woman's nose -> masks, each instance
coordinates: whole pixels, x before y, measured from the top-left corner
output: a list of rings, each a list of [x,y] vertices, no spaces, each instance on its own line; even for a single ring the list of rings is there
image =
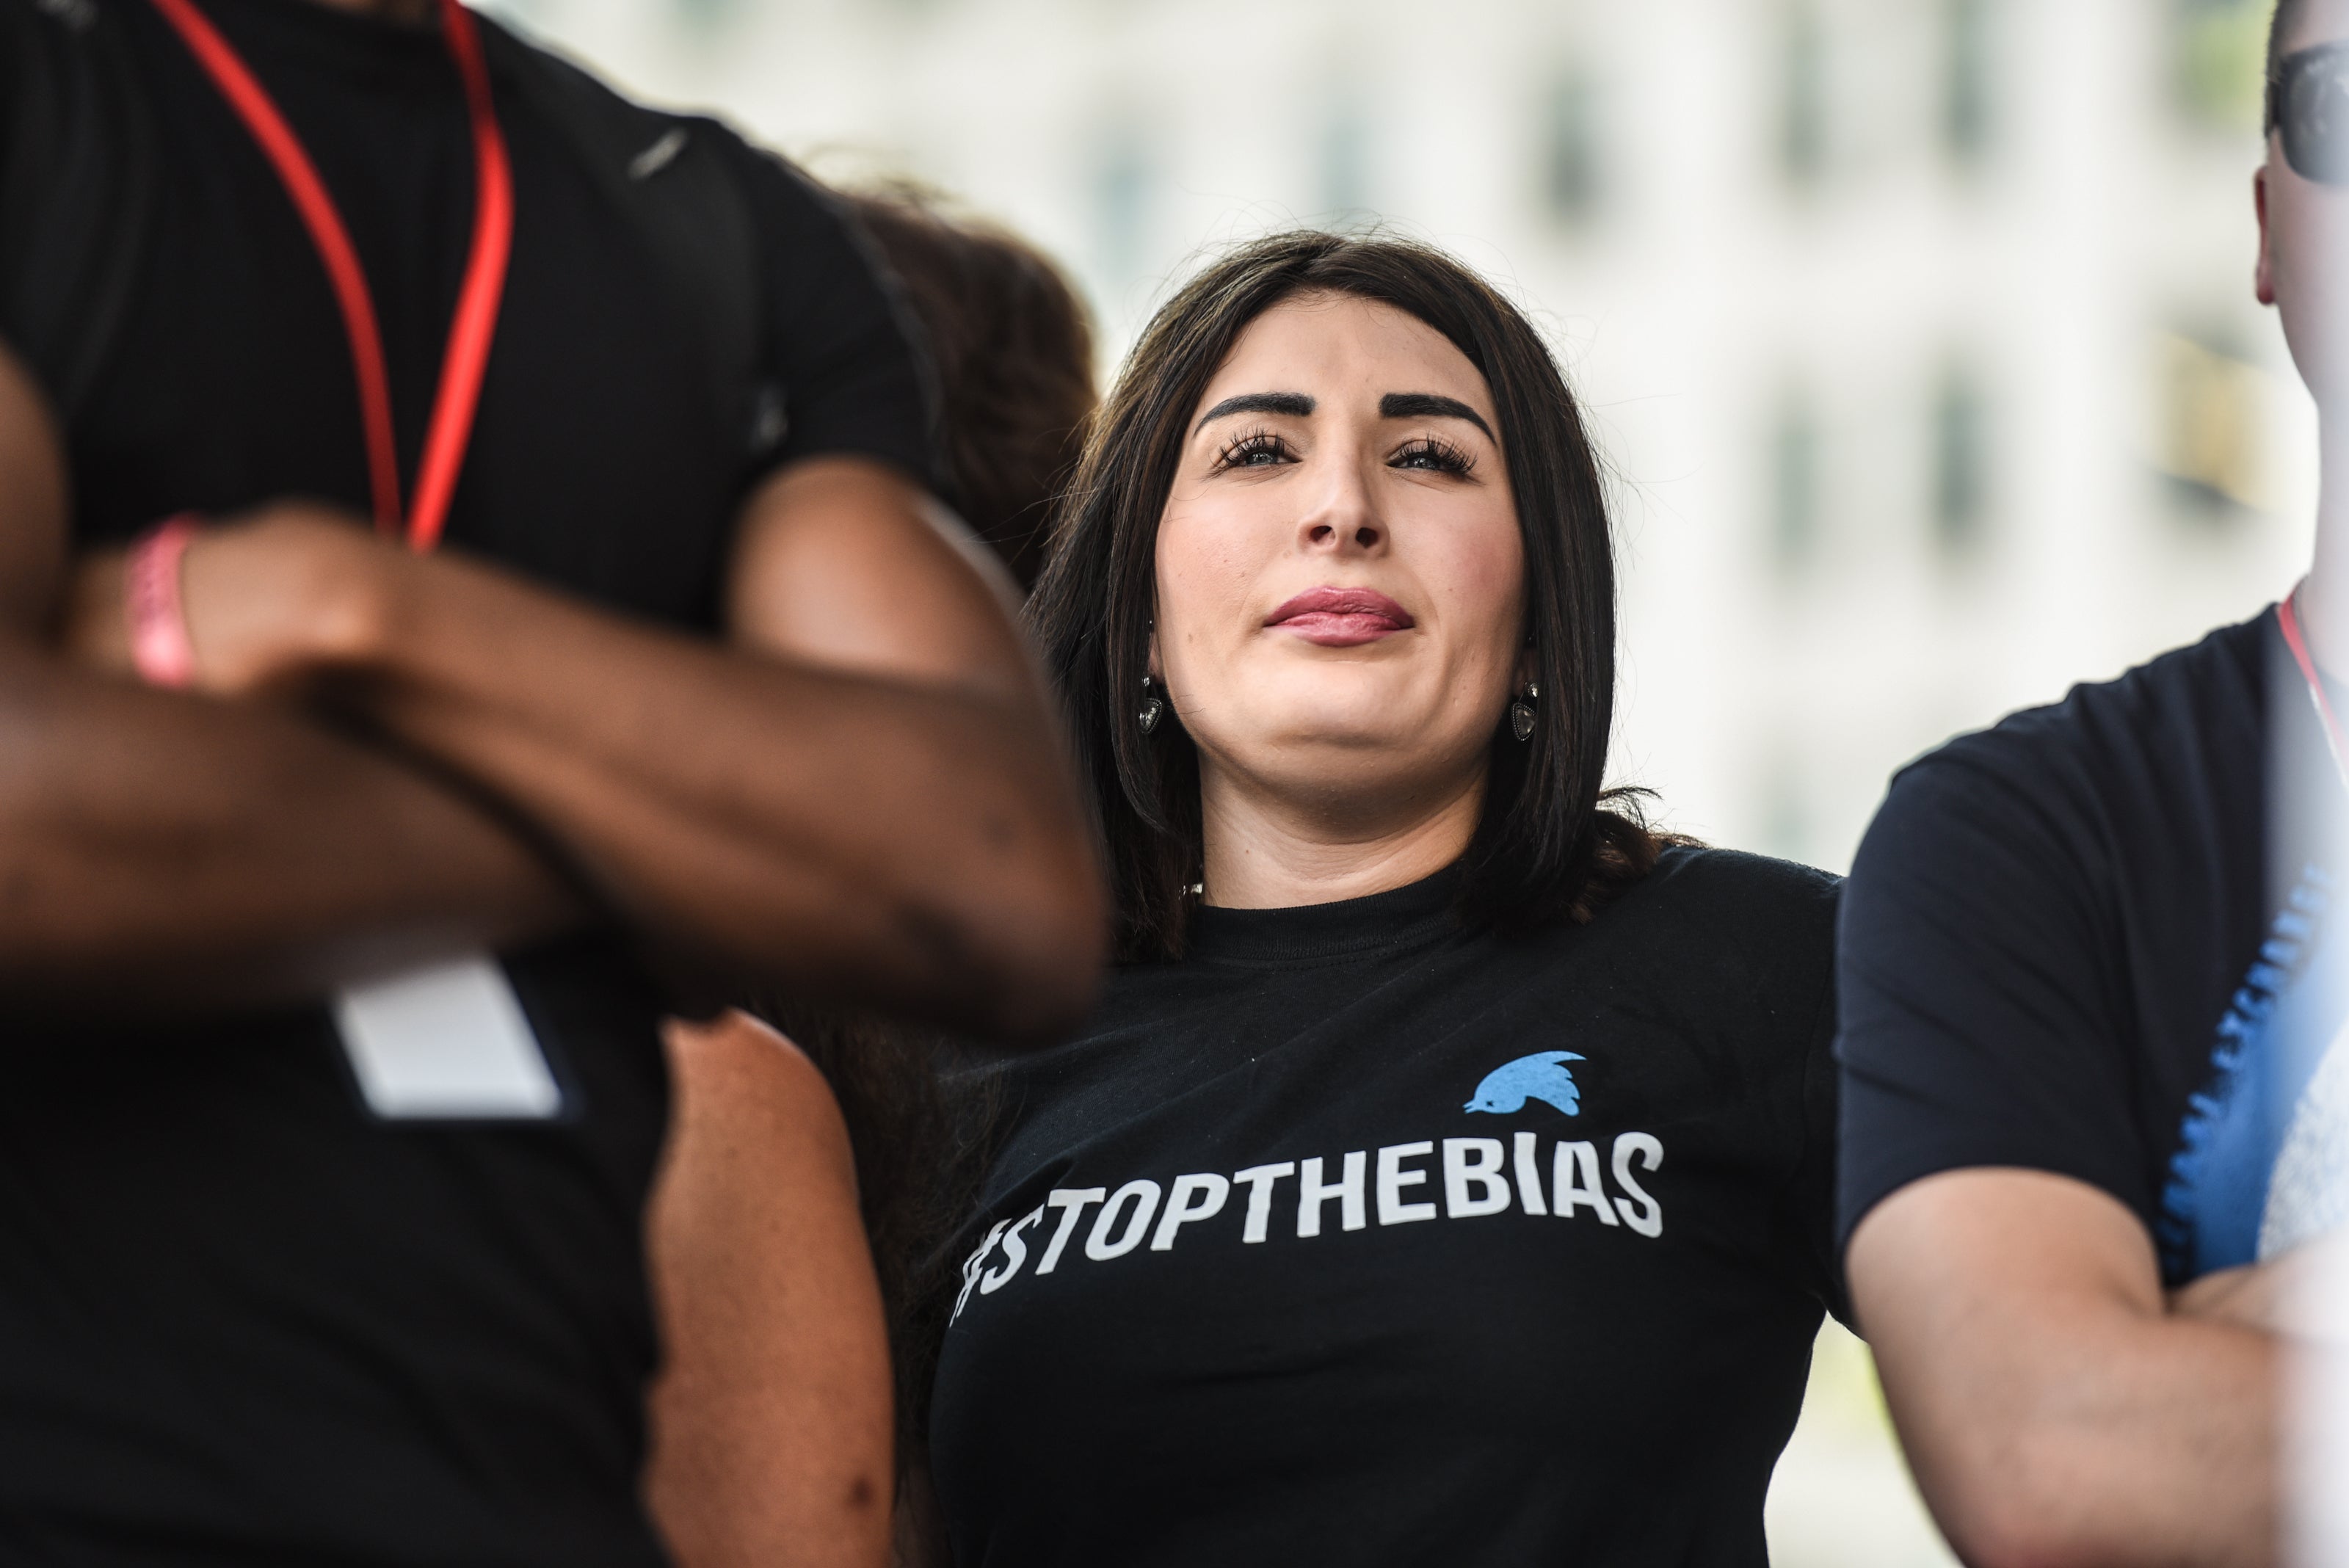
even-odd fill
[[[1375,546],[1381,541],[1381,533],[1376,525],[1369,523],[1357,524],[1350,527],[1324,522],[1310,524],[1306,536],[1310,544],[1323,546],[1350,541],[1356,547],[1366,549]]]
[[[1384,541],[1385,530],[1361,476],[1349,466],[1344,472],[1333,474],[1330,484],[1318,504],[1299,524],[1303,540],[1308,548],[1345,552],[1377,549]]]

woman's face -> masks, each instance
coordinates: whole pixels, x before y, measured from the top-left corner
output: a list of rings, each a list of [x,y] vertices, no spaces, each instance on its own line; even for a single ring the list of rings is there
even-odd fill
[[[1200,751],[1206,787],[1228,784],[1330,815],[1380,818],[1444,805],[1481,784],[1487,749],[1521,674],[1524,556],[1493,400],[1482,374],[1435,329],[1392,306],[1323,294],[1285,301],[1249,325],[1191,413],[1191,428],[1158,532],[1152,668]]]

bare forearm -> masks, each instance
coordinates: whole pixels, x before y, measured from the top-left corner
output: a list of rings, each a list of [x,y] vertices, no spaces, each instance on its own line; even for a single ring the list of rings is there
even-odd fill
[[[886,1336],[878,1286],[858,1213],[854,1164],[844,1127],[823,1076],[789,1044],[738,1014],[707,1026],[671,1025],[667,1036],[676,1104],[670,1141],[647,1216],[649,1272],[667,1346],[661,1376],[651,1391],[647,1494],[682,1568],[875,1568],[888,1557],[891,1404]]]
[[[488,811],[391,756],[330,734],[280,709],[155,692],[64,666],[36,649],[0,643],[0,1006],[96,1017],[302,998],[419,960],[553,931],[581,918],[580,901],[546,862]]]
[[[412,591],[397,594],[357,697],[371,720],[495,791],[556,836],[632,922],[736,972],[980,1028],[1019,1033],[1065,1019],[1078,1001],[1034,955],[1093,941],[1051,923],[1094,875],[1049,722],[1018,696],[841,673],[624,624],[486,569],[440,559],[412,564]]]
[[[2097,1333],[2093,1347],[2018,1360],[2010,1377],[1989,1377],[1930,1417],[1915,1399],[1895,1398],[1896,1411],[1925,1491],[1967,1561],[1996,1568],[2261,1568],[2276,1560],[2277,1364],[2274,1342],[2248,1331],[2178,1319],[2154,1319],[2127,1329]]]
[[[1979,1568],[2261,1568],[2276,1557],[2278,1347],[2264,1333],[2170,1313],[2163,1298],[2151,1242],[2137,1216],[2103,1190],[2049,1173],[1996,1168],[1942,1172],[1887,1198],[1856,1230],[1846,1256],[1855,1303],[1876,1355],[1893,1415],[1927,1501],[1964,1560]]]

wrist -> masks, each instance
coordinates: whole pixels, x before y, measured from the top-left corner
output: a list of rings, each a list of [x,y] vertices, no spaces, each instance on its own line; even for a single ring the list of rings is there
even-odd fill
[[[409,597],[408,570],[415,559],[405,550],[382,545],[372,535],[341,526],[320,537],[321,550],[311,591],[303,597],[302,661],[316,672],[364,673],[388,670],[395,661]]]
[[[396,597],[395,573],[405,557],[339,515],[310,503],[285,503],[200,534],[186,550],[181,581],[186,619],[193,645],[201,652],[200,684],[215,694],[298,693],[320,677],[364,670],[386,659]]]
[[[123,576],[123,601],[130,661],[140,676],[150,685],[181,690],[195,682],[196,663],[182,593],[184,557],[200,524],[193,514],[180,514],[159,524],[135,543],[127,557]]]

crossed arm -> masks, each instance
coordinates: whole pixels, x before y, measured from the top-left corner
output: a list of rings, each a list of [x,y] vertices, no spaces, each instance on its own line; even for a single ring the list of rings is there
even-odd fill
[[[207,703],[118,680],[67,659],[52,644],[67,580],[65,484],[56,432],[27,376],[0,348],[0,1002],[80,1016],[291,999],[410,961],[556,930],[585,918],[588,907],[554,864],[479,800],[383,750],[340,737],[284,705]]]
[[[1961,1558],[1978,1568],[2251,1568],[2277,1556],[2280,1345],[2263,1309],[2274,1268],[2226,1277],[2166,1299],[2150,1241],[2137,1216],[2104,1191],[2068,1178],[2015,1168],[1947,1171],[1895,1191],[1860,1222],[1846,1255],[1853,1297],[1920,1487]]]
[[[185,595],[201,693],[156,693],[127,680],[118,561],[64,562],[63,491],[45,417],[20,370],[0,358],[0,998],[75,1012],[288,998],[421,957],[610,918],[730,979],[760,978],[1006,1036],[1041,1034],[1071,1020],[1087,1002],[1102,941],[1098,877],[1042,691],[999,603],[905,481],[863,459],[817,459],[783,471],[748,503],[730,588],[728,647],[626,622],[474,562],[409,556],[317,506],[287,503],[205,531],[185,557]]]

